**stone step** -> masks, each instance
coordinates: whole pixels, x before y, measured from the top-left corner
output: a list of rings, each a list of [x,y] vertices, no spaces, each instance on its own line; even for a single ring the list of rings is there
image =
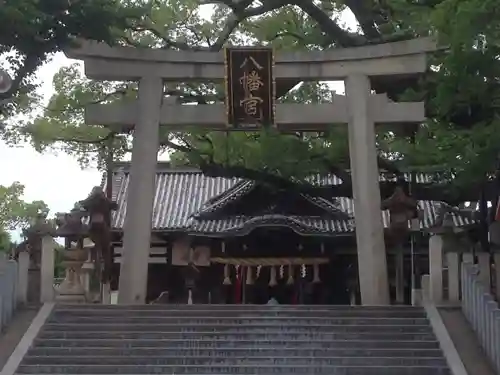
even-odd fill
[[[247,350],[248,349],[288,349],[311,350],[332,349],[336,348],[345,350],[350,349],[409,349],[413,350],[428,349],[440,350],[439,344],[434,338],[427,340],[395,340],[390,338],[386,340],[341,340],[337,341],[304,339],[290,340],[264,340],[260,339],[246,340],[207,339],[203,340],[196,339],[192,340],[176,339],[105,339],[98,336],[75,340],[36,338],[35,343],[35,348],[86,348],[93,347],[103,349],[107,348],[114,349],[160,348],[165,350],[188,349],[212,349],[223,350],[227,348]]]
[[[267,305],[235,304],[228,305],[218,304],[195,304],[191,305],[183,304],[164,304],[142,305],[123,305],[101,304],[57,304],[54,311],[78,310],[85,311],[112,310],[110,311],[143,310],[147,311],[164,310],[194,311],[198,310],[207,311],[273,311],[308,311],[312,312],[325,311],[363,311],[378,312],[382,311],[391,312],[404,312],[415,311],[424,312],[423,307],[418,307],[402,305],[388,306],[360,306],[338,305]]]
[[[447,367],[427,366],[325,366],[316,367],[291,365],[293,366],[282,365],[280,366],[272,365],[256,365],[227,367],[223,366],[165,366],[151,365],[141,366],[89,365],[57,366],[21,365],[17,370],[16,374],[45,374],[58,375],[89,374],[96,375],[119,374],[123,375],[140,374],[188,374],[192,375],[225,374],[248,374],[269,375],[281,374],[285,375],[294,374],[308,375],[312,374],[319,375],[452,375]]]
[[[227,345],[219,348],[193,348],[165,347],[119,348],[87,347],[83,348],[39,347],[32,348],[29,352],[29,356],[39,357],[90,356],[109,356],[113,357],[120,356],[138,356],[175,357],[179,358],[186,357],[209,357],[213,358],[242,357],[338,357],[344,356],[349,357],[397,357],[412,358],[416,357],[441,358],[443,353],[438,349],[399,348],[387,349],[374,347],[369,349],[357,348],[311,348],[307,347],[297,348],[283,348],[279,347],[265,348],[253,346],[239,347],[232,347]]]
[[[63,331],[70,332],[87,332],[92,330],[102,332],[142,332],[146,333],[151,332],[173,333],[196,332],[202,333],[207,332],[217,332],[227,334],[230,332],[235,334],[252,333],[270,333],[277,334],[288,333],[292,334],[306,332],[314,333],[318,332],[325,333],[376,333],[380,332],[387,333],[429,333],[433,331],[429,324],[421,325],[384,325],[380,324],[374,325],[341,324],[337,325],[327,324],[301,325],[286,325],[280,326],[276,324],[261,322],[253,324],[219,324],[187,322],[181,325],[172,323],[162,324],[132,324],[94,322],[96,323],[48,323],[44,325],[44,331],[57,332]]]
[[[249,358],[244,355],[237,357],[214,357],[208,356],[204,357],[192,356],[137,356],[65,356],[61,357],[29,356],[24,358],[22,363],[28,365],[64,366],[89,365],[140,366],[156,365],[163,366],[189,366],[210,367],[217,366],[224,367],[257,366],[267,365],[272,366],[322,366],[430,366],[441,367],[446,366],[445,358],[425,357],[345,357],[283,357],[273,356],[253,357]]]
[[[428,325],[428,320],[424,318],[389,318],[367,317],[340,317],[336,318],[316,317],[270,317],[266,316],[244,317],[229,317],[225,318],[217,317],[193,317],[187,316],[181,317],[159,316],[131,317],[118,317],[74,316],[62,315],[55,314],[48,319],[47,323],[62,323],[66,324],[75,323],[80,323],[84,324],[98,322],[101,324],[113,324],[118,320],[120,324],[150,324],[190,325],[194,324],[201,325],[258,325],[262,324],[267,325],[292,327],[297,326],[354,325],[391,325],[395,326],[414,325]]]
[[[258,310],[254,309],[250,310],[236,309],[227,310],[223,309],[210,309],[206,310],[196,309],[180,309],[175,306],[169,309],[164,308],[160,309],[152,309],[148,306],[144,306],[140,309],[130,309],[127,307],[120,309],[70,309],[58,308],[53,312],[53,316],[100,317],[110,317],[114,318],[131,317],[155,317],[159,316],[172,317],[213,317],[218,318],[235,317],[237,318],[243,316],[250,318],[270,317],[307,318],[363,317],[372,318],[426,318],[424,311],[420,309],[414,309],[394,310],[390,309],[380,310],[358,309],[359,308],[347,309],[322,309],[310,310],[288,309],[273,309],[267,308]]]
[[[267,331],[242,333],[237,331],[217,332],[219,331],[193,332],[161,332],[160,330],[156,332],[143,332],[139,330],[131,332],[109,331],[102,331],[94,328],[93,330],[81,331],[43,331],[38,338],[43,339],[67,339],[72,340],[97,338],[104,339],[128,339],[151,340],[165,339],[192,340],[254,340],[279,341],[304,340],[378,340],[382,341],[405,340],[435,340],[433,332],[418,332],[414,333],[404,332],[350,332],[336,333],[314,332],[306,331],[302,333],[271,332]]]

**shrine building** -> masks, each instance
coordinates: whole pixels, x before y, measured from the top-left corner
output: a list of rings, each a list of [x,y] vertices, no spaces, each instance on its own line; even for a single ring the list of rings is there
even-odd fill
[[[353,203],[352,198],[340,197],[331,200],[276,188],[263,183],[233,178],[207,177],[199,170],[188,167],[172,167],[167,163],[158,163],[152,223],[151,247],[149,253],[147,302],[156,301],[160,296],[163,302],[186,303],[186,284],[192,291],[193,303],[266,303],[273,297],[280,303],[293,304],[351,304],[360,302],[357,268],[357,259]],[[428,229],[437,224],[442,203],[431,201],[418,201],[419,227],[409,231],[401,243],[395,243],[389,236],[390,216],[387,210],[382,212],[386,241],[391,300],[400,303],[410,303],[411,266],[419,276],[428,272]],[[118,284],[130,163],[116,163],[113,179],[113,198],[119,205],[112,217],[113,251],[112,290],[118,290]],[[311,181],[319,185],[341,184],[341,180],[333,175],[321,176],[311,176]],[[457,210],[451,214],[455,227],[468,226],[472,223]],[[417,175],[417,183],[424,181],[425,175]]]

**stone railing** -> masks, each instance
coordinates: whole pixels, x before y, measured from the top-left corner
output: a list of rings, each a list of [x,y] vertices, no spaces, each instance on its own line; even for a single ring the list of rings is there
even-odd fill
[[[0,331],[4,330],[5,328],[10,322],[16,310],[19,306],[27,303],[28,283],[29,255],[26,252],[21,252],[17,261],[7,259],[6,254],[0,254]]]
[[[438,305],[444,303],[454,303],[459,304],[461,297],[461,263],[477,263],[478,273],[477,277],[487,291],[500,301],[500,252],[489,253],[485,252],[477,252],[474,254],[468,250],[456,251],[451,251],[445,247],[445,241],[438,235],[433,235],[429,241],[429,255],[428,296],[429,300]]]
[[[489,285],[485,286],[481,280],[479,267],[469,262],[463,262],[461,269],[461,301],[462,311],[473,328],[478,338],[483,349],[497,372],[500,373],[500,309],[498,303],[493,298],[489,290]]]
[[[429,274],[422,277],[422,289],[424,301],[429,304],[439,306],[451,305],[460,306],[464,315],[471,325],[477,336],[480,344],[496,371],[500,373],[500,310],[499,306],[500,296],[500,252],[491,253],[481,252],[473,253],[465,250],[459,251],[444,251],[443,240],[438,236],[433,236],[429,242]]]

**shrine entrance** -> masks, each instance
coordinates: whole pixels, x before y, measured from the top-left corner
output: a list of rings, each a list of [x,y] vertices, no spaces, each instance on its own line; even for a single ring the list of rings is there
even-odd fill
[[[320,268],[324,275],[327,275],[329,258],[213,258],[212,262],[220,266],[215,269],[223,268],[222,294],[225,303],[246,304],[262,304],[273,303],[271,299],[280,304],[325,304],[327,299],[326,284],[320,280]]]
[[[111,47],[103,44],[83,43],[81,47],[67,52],[67,57],[84,60],[86,76],[90,79],[139,81],[138,99],[115,104],[95,104],[86,108],[85,122],[90,125],[104,125],[127,132],[134,128],[134,135],[120,277],[119,304],[145,303],[148,274],[148,251],[151,241],[151,227],[160,125],[168,127],[172,131],[186,131],[190,127],[198,127],[210,131],[254,131],[264,127],[272,127],[284,132],[322,132],[334,124],[348,124],[350,161],[353,189],[360,288],[362,303],[372,305],[390,304],[385,242],[380,208],[381,203],[375,132],[375,124],[421,123],[425,118],[424,102],[395,103],[384,94],[372,94],[370,79],[393,80],[425,72],[427,68],[426,52],[435,51],[435,43],[429,38],[352,48],[274,54],[270,48],[233,48],[225,50],[225,55],[217,52],[195,52],[137,49],[129,47]],[[275,82],[306,81],[331,81],[344,80],[347,96],[336,95],[331,103],[313,104],[275,104]],[[165,97],[165,82],[226,81],[226,104],[179,105],[175,97]]]

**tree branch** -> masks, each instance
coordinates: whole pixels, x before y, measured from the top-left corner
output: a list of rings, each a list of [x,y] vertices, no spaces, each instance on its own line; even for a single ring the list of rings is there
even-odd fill
[[[318,25],[325,35],[326,39],[331,43],[334,42],[343,47],[348,47],[365,45],[368,41],[366,37],[359,34],[350,32],[347,30],[343,29],[320,8],[314,4],[312,0],[296,0],[295,4],[299,7],[313,19],[318,23]]]
[[[0,101],[8,99],[14,96],[16,92],[18,92],[23,80],[29,76],[30,74],[34,72],[40,63],[40,56],[34,53],[26,56],[24,60],[23,64],[17,71],[15,76],[12,80],[12,84],[9,90],[3,93],[0,93]]]

